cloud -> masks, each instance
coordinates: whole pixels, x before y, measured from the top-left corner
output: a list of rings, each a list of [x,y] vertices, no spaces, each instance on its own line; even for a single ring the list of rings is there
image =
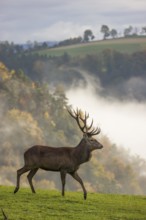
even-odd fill
[[[1,1],[0,14],[0,20],[1,40],[7,40],[17,42],[23,42],[29,40],[42,40],[50,40],[49,38],[48,31],[51,31],[50,35],[56,36],[56,40],[60,40],[65,39],[73,35],[74,28],[78,37],[80,34],[84,27],[88,26],[98,31],[101,25],[104,24],[111,25],[116,28],[116,27],[130,25],[136,26],[139,25],[145,25],[146,15],[146,0],[131,0],[127,1],[125,0],[121,1],[111,0],[90,0],[90,2],[87,0],[70,1],[64,0],[57,1],[59,0],[30,0],[9,0],[5,1]]]
[[[33,33],[32,38],[36,38],[40,40],[44,38],[45,35],[45,39],[56,40],[57,42],[58,38],[58,34],[59,35],[59,39],[62,40],[69,38],[78,37],[78,36],[82,36],[85,29],[90,28],[90,26],[84,25],[80,26],[79,24],[70,22],[65,22],[61,21],[52,25],[47,28],[42,29],[42,31],[41,32],[37,32]]]

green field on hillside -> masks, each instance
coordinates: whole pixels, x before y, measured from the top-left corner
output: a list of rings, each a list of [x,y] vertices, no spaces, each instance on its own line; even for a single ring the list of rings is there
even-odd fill
[[[21,189],[17,194],[13,194],[14,187],[8,187],[0,186],[0,209],[2,208],[7,216],[9,220],[50,220],[48,219],[57,220],[67,220],[71,219],[78,220],[82,219],[87,220],[125,220],[137,220],[146,219],[146,197],[142,196],[124,195],[98,194],[92,193],[88,193],[88,197],[87,200],[83,200],[82,192],[66,192],[66,197],[62,198],[59,191],[37,190],[37,194],[32,194],[29,189]],[[0,219],[4,219],[1,211],[0,213]]]
[[[47,49],[39,51],[37,52],[41,55],[54,56],[60,56],[64,54],[65,53],[67,53],[72,56],[84,56],[88,54],[97,54],[105,49],[113,49],[120,52],[125,53],[132,53],[138,51],[140,51],[146,49],[146,37],[140,38],[132,38],[114,39],[106,40],[96,41],[88,43],[84,43],[76,45],[67,46]]]

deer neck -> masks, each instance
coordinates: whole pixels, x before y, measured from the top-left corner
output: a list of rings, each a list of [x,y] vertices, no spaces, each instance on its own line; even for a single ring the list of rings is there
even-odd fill
[[[91,152],[88,146],[87,145],[86,141],[83,139],[81,141],[77,146],[76,148],[75,146],[74,155],[76,160],[78,164],[81,164],[86,162],[90,160],[91,156]]]

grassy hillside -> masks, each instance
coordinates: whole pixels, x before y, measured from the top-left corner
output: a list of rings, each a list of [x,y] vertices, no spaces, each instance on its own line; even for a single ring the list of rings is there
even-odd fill
[[[54,56],[60,56],[64,54],[65,53],[67,53],[72,56],[84,56],[88,54],[96,54],[107,48],[113,49],[120,52],[125,53],[132,53],[138,51],[140,51],[146,49],[146,37],[140,38],[142,37],[139,37],[135,38],[130,38],[114,39],[98,41],[96,41],[88,43],[84,43],[76,45],[67,46],[55,48],[47,49],[39,51],[40,56],[41,55]]]
[[[8,187],[0,186],[0,206],[8,216],[9,220],[37,220],[50,220],[48,219],[57,220],[79,219],[90,220],[109,220],[118,219],[125,220],[123,219],[132,220],[137,220],[146,219],[146,197],[142,196],[120,195],[96,194],[88,193],[88,197],[86,201],[83,200],[82,192],[67,192],[65,198],[61,198],[60,192],[56,191],[42,190],[37,190],[37,194],[32,194],[29,189],[21,189],[15,196],[13,193],[14,187]],[[0,214],[0,219],[3,219],[1,212]]]

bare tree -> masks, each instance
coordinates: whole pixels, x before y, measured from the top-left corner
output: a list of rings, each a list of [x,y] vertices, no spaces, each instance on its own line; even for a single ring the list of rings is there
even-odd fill
[[[131,35],[132,35],[133,29],[134,28],[130,25],[129,27],[124,29],[124,36],[127,37]]]
[[[82,180],[79,176],[77,172],[80,165],[88,161],[91,157],[91,152],[97,149],[101,149],[103,146],[95,139],[91,136],[97,135],[101,132],[99,128],[93,128],[93,119],[89,127],[87,124],[87,119],[89,118],[89,114],[85,113],[84,116],[78,108],[76,111],[68,109],[69,114],[75,119],[79,127],[83,134],[83,137],[80,142],[76,147],[61,147],[55,148],[53,147],[36,145],[28,149],[24,154],[24,158],[25,164],[22,168],[17,171],[17,184],[14,193],[15,193],[19,190],[20,182],[20,176],[25,173],[29,171],[28,177],[28,181],[30,185],[32,192],[35,193],[35,191],[32,183],[32,179],[34,175],[35,175],[39,168],[44,170],[51,171],[56,171],[60,172],[62,184],[62,196],[64,196],[66,178],[66,174],[70,174],[75,180],[79,182],[83,190],[85,200],[87,196],[87,192],[85,188]]]

